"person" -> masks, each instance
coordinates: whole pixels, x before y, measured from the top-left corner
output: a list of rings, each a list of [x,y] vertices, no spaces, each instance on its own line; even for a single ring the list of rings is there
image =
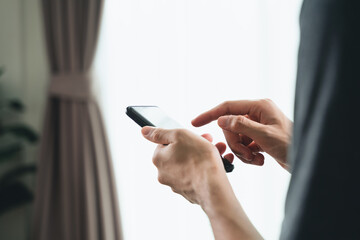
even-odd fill
[[[356,110],[360,101],[360,60],[360,2],[353,0],[304,0],[300,17],[301,36],[298,59],[298,69],[295,100],[294,123],[289,120],[272,101],[267,99],[230,101],[221,104],[195,118],[192,123],[196,128],[215,120],[223,131],[228,145],[233,153],[224,157],[233,162],[234,155],[245,163],[262,166],[264,162],[263,151],[272,156],[280,166],[292,174],[286,200],[285,213],[280,239],[360,239],[359,217],[360,211],[360,173],[360,158],[358,152],[360,129]],[[226,147],[225,143],[212,144],[211,136],[206,134],[201,137],[185,129],[166,130],[158,128],[144,127],[141,132],[145,138],[158,144],[152,160],[158,169],[158,181],[167,185],[193,203],[199,204],[208,216],[216,239],[261,239],[262,237],[249,220],[235,195],[224,171],[219,153],[223,154]]]

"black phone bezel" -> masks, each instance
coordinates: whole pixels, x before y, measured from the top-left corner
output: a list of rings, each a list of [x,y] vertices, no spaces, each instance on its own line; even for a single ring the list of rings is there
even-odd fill
[[[155,125],[149,121],[149,120],[145,118],[135,110],[135,108],[140,107],[153,107],[158,108],[158,106],[128,106],[126,109],[126,114],[141,127],[148,126],[156,127],[155,126]]]

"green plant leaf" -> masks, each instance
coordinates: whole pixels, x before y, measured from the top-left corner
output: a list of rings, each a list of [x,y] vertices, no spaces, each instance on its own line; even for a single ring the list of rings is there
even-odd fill
[[[35,173],[37,169],[35,164],[29,164],[25,165],[22,165],[14,168],[4,174],[0,179],[0,188],[5,185],[7,185],[15,181],[20,177],[21,177],[26,174],[30,174]]]
[[[23,184],[19,182],[14,182],[14,183],[7,185],[4,186],[0,188],[0,215],[12,209],[22,205],[29,202],[33,201],[33,193]]]
[[[24,105],[20,100],[16,99],[10,99],[8,102],[8,107],[13,110],[15,111],[22,112],[24,111],[25,107]]]
[[[0,148],[0,163],[5,161],[10,160],[17,154],[22,151],[22,147],[21,143],[20,143],[16,142],[18,143],[13,143],[11,144]]]
[[[31,128],[27,125],[20,123],[19,124],[15,124],[11,125],[3,126],[1,130],[2,130],[1,134],[7,133],[11,133],[20,138],[26,139],[28,141],[33,143],[38,141],[38,137],[39,138],[36,132]]]

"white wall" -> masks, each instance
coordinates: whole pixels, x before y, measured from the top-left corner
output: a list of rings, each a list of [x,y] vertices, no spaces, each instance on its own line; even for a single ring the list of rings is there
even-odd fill
[[[41,19],[40,4],[40,0],[0,0],[0,66],[5,67],[5,74],[0,79],[0,99],[7,98],[18,98],[22,100],[26,106],[26,111],[23,117],[23,121],[39,132],[41,128],[45,98],[45,93],[47,82],[47,69]],[[30,229],[31,211],[31,204],[11,211],[0,217],[0,239],[18,239],[16,240],[28,239],[28,234]],[[26,148],[26,157],[23,162],[32,162],[36,161],[36,154],[37,146]],[[0,174],[14,166],[15,163],[0,164]],[[26,178],[27,184],[33,188],[34,178]]]
[[[4,66],[7,70],[1,79],[1,87],[6,89],[0,93],[8,97],[20,97],[28,107],[25,116],[26,122],[38,130],[40,129],[42,114],[44,103],[47,78],[47,71],[46,56],[42,31],[42,26],[39,0],[0,0],[0,66]]]
[[[125,115],[125,108],[129,105],[158,105],[184,126],[199,134],[208,132],[214,136],[214,142],[223,141],[224,137],[216,123],[197,129],[190,126],[190,120],[200,113],[226,100],[237,99],[272,98],[288,117],[292,118],[299,30],[298,25],[298,16],[301,0],[120,0],[106,0],[101,39],[96,62],[96,67],[101,83],[100,97],[113,155],[125,240],[150,239],[164,240],[171,239],[212,239],[212,232],[208,220],[199,207],[191,204],[165,186],[161,185],[157,182],[157,171],[151,161],[155,145],[144,140],[140,133],[140,128]],[[254,224],[266,239],[277,239],[280,233],[289,174],[278,166],[271,157],[267,156],[264,167],[248,166],[235,159],[235,171],[228,175],[236,195]]]

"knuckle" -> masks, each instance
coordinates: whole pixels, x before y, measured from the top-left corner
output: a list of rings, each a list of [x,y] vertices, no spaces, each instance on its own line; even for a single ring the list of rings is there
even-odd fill
[[[231,105],[231,101],[225,101],[219,105],[219,107],[226,110],[226,113],[229,113],[229,106]]]
[[[260,130],[263,132],[264,138],[270,138],[274,135],[273,130],[269,127],[264,127]]]
[[[260,105],[266,107],[270,107],[274,105],[274,103],[271,99],[267,98],[259,100]]]
[[[261,106],[266,106],[268,103],[269,102],[265,99],[260,99],[259,101],[258,99],[258,104]]]
[[[244,125],[246,120],[245,117],[241,116],[237,116],[236,119],[236,125],[239,127]]]
[[[240,116],[236,116],[236,117],[231,119],[229,125],[230,129],[237,130],[241,129],[241,127],[245,124],[244,120],[245,121],[244,117]]]
[[[176,129],[174,132],[174,138],[178,141],[183,141],[186,137],[187,131],[184,129]]]
[[[228,106],[230,102],[231,101],[225,101],[221,103],[221,106]]]
[[[159,168],[161,160],[159,153],[160,151],[159,145],[155,150],[153,155],[152,157],[152,161],[154,165],[158,168]]]
[[[158,177],[158,182],[165,185],[166,183],[166,178],[163,176],[159,174]]]
[[[159,131],[158,130],[154,130],[152,134],[152,139],[155,141],[159,141],[161,137],[161,135]]]
[[[156,166],[160,165],[159,164],[159,161],[157,157],[156,159],[155,155],[152,159],[153,164]]]
[[[178,129],[174,130],[174,138],[178,140],[179,139],[182,137],[183,133],[182,129]]]
[[[263,100],[269,103],[273,103],[273,102],[270,98],[266,98]]]

